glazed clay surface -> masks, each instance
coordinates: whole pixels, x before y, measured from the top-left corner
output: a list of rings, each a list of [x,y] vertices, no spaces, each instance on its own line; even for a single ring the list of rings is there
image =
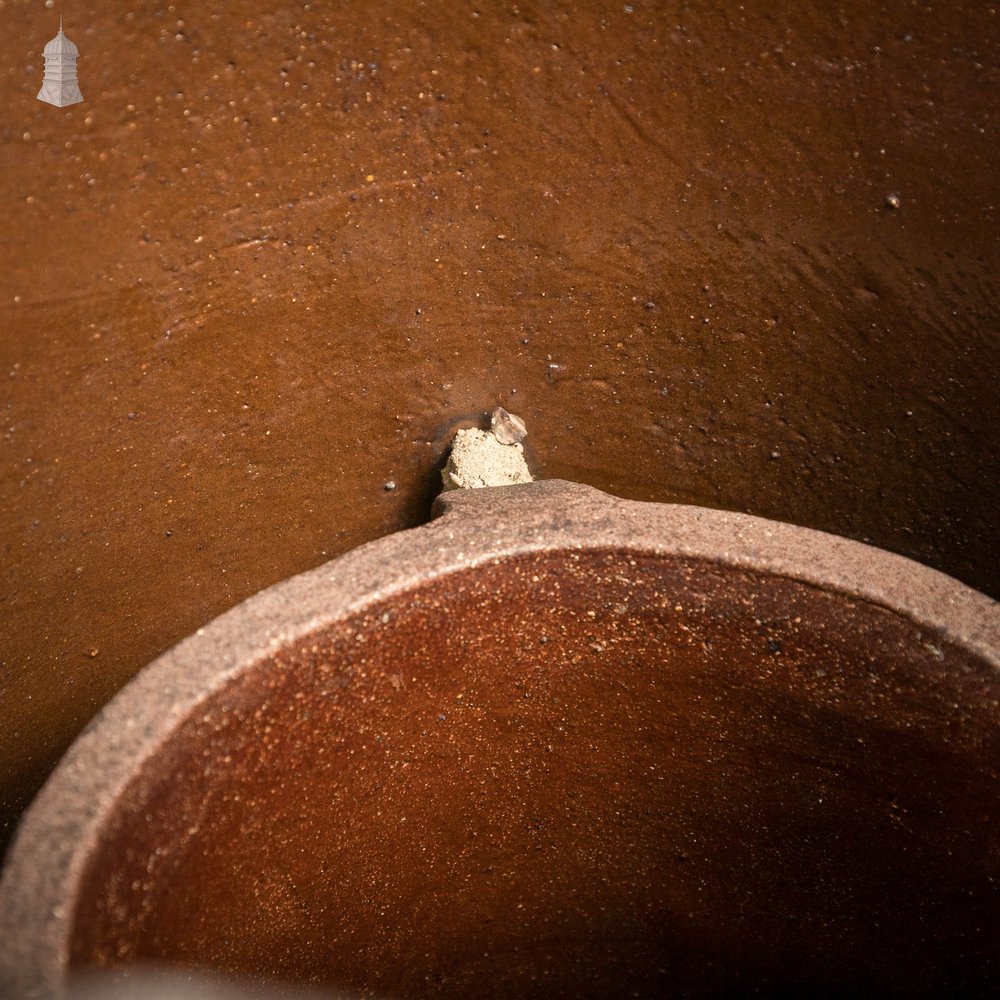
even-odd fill
[[[77,743],[27,817],[0,892],[9,987],[55,988],[70,970],[176,964],[398,997],[745,995],[754,989],[848,995],[876,991],[922,995],[987,990],[997,985],[1000,677],[997,604],[938,573],[855,543],[741,515],[616,500],[584,487],[552,482],[448,494],[431,525],[392,536],[263,593],[207,626],[138,676]]]
[[[64,28],[78,46],[83,103],[58,109],[37,101],[44,43],[55,33],[59,12],[40,3],[0,2],[0,209],[0,841],[82,727],[138,670],[214,616],[260,590],[373,539],[425,521],[450,435],[499,403],[526,419],[531,469],[638,499],[739,510],[871,541],[998,596],[998,348],[996,78],[1000,49],[995,5],[978,1],[562,0],[325,3],[294,0],[66,5]]]

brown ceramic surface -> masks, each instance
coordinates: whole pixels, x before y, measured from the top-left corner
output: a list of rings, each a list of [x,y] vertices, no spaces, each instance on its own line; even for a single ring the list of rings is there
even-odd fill
[[[754,988],[804,995],[967,995],[1000,987],[1000,605],[934,571],[859,544],[738,514],[617,500],[580,486],[553,482],[447,495],[431,525],[391,536],[262,593],[205,627],[134,679],[76,743],[25,819],[0,889],[5,985],[14,996],[57,987],[68,969],[176,963],[403,997],[747,995]]]
[[[0,840],[83,724],[142,666],[238,600],[367,541],[424,521],[450,427],[499,403],[525,418],[538,474],[581,481],[634,498],[744,510],[869,541],[936,567],[983,591],[1000,594],[997,548],[997,67],[1000,63],[996,5],[977,0],[645,2],[577,0],[162,3],[149,0],[62,5],[0,0]],[[61,110],[37,102],[42,50],[61,12],[78,47],[83,104]]]

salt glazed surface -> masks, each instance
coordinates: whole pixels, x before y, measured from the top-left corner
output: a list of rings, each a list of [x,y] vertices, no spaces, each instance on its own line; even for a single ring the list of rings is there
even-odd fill
[[[621,500],[577,484],[547,481],[442,494],[429,524],[386,537],[262,592],[217,618],[146,668],[108,704],[73,745],[24,818],[0,879],[0,994],[16,998],[60,996],[72,968],[183,957],[235,973],[366,984],[376,995],[448,995],[614,995],[623,983],[645,995],[665,995],[664,970],[687,987],[733,994],[781,982],[806,989],[832,973],[883,987],[919,960],[929,988],[996,986],[992,954],[997,897],[996,727],[1000,722],[1000,605],[943,574],[856,542],[738,513]],[[943,913],[948,932],[928,945],[909,913]],[[628,948],[609,929],[606,910],[628,925]],[[455,964],[459,943],[484,956]],[[552,941],[552,959],[520,943]],[[677,899],[693,922],[677,924]],[[511,947],[493,958],[497,934]]]

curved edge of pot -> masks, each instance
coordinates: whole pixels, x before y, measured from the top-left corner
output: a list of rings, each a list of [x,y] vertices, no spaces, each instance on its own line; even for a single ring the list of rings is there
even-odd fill
[[[65,989],[72,926],[82,869],[103,825],[136,770],[206,698],[236,676],[286,644],[433,577],[526,552],[616,548],[661,555],[679,555],[790,578],[882,606],[973,652],[1000,671],[1000,604],[945,575],[906,558],[834,535],[743,514],[695,507],[623,500],[579,484],[550,480],[521,485],[451,492],[437,498],[432,522],[370,542],[327,563],[267,588],[215,619],[141,670],[95,717],[69,749],[23,817],[7,855],[0,880],[0,939],[7,945],[0,959],[0,994],[17,998],[58,996]]]

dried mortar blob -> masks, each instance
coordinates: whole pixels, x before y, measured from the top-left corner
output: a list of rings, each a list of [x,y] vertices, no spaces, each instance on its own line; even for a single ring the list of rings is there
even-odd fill
[[[508,412],[505,408],[498,406],[491,412],[491,425],[492,433],[501,444],[506,445],[516,444],[522,441],[527,434],[526,425],[521,418]]]
[[[524,458],[521,443],[502,444],[493,433],[475,429],[463,429],[456,432],[447,464],[442,471],[443,490],[489,487],[531,482],[533,478]]]

